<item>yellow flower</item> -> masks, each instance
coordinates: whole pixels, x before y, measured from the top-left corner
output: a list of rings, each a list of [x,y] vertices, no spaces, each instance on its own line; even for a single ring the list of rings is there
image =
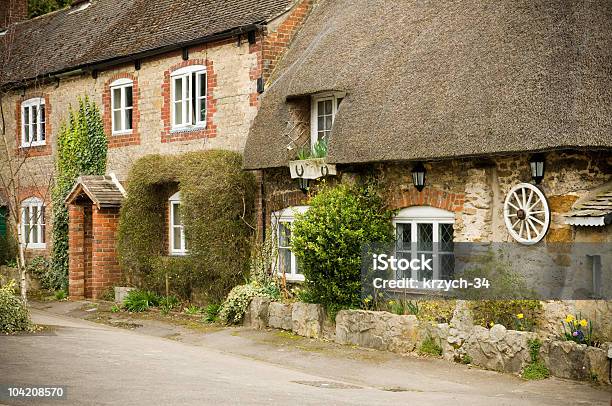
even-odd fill
[[[580,322],[580,324],[582,327],[586,327],[588,323],[585,319],[582,319]]]
[[[518,319],[522,319],[524,318],[524,314],[523,313],[519,313],[518,315],[517,313],[517,317]]]
[[[568,316],[565,319],[566,323],[570,323],[574,320],[574,316],[570,315],[566,315]]]
[[[496,324],[494,322],[490,322],[489,326],[490,324],[490,327],[492,327]]]

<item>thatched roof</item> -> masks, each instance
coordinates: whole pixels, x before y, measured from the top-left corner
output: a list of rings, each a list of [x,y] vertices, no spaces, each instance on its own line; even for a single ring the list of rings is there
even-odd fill
[[[248,169],[283,166],[294,153],[287,151],[288,140],[285,135],[289,113],[285,99],[329,90],[346,91],[347,95],[338,112],[331,135],[328,160],[332,163],[352,163],[405,160],[425,160],[524,151],[549,150],[563,148],[612,148],[612,0],[506,0],[492,3],[484,0],[440,2],[372,0],[356,4],[349,0],[321,0],[295,39],[264,95],[246,145],[244,166]]]
[[[87,8],[67,8],[13,25],[0,39],[0,64],[4,72],[0,75],[0,83],[11,83],[80,68],[94,68],[100,64],[109,64],[125,62],[126,58],[149,56],[201,42],[228,32],[252,29],[255,24],[264,23],[283,13],[294,4],[294,0],[93,0]],[[3,56],[4,47],[10,51],[10,57]]]

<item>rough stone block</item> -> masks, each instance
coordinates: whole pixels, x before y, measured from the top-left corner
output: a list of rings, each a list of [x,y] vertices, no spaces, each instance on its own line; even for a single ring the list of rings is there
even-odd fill
[[[336,317],[336,342],[343,344],[349,344],[401,353],[412,352],[416,348],[419,338],[419,324],[415,315],[396,315],[386,312],[380,312],[360,310],[341,310]]]
[[[297,334],[305,337],[318,338],[322,336],[323,322],[325,316],[323,308],[321,305],[315,304],[302,303],[298,302],[293,304],[292,311],[292,331]]]
[[[269,304],[268,311],[268,326],[274,328],[286,330],[292,330],[292,304],[285,304],[277,302],[273,302]]]
[[[496,324],[489,330],[480,326],[475,326],[473,331],[466,340],[462,347],[462,351],[471,357],[473,364],[489,369],[500,371],[516,373],[520,372],[530,361],[528,341],[536,338],[536,334],[531,332],[525,332],[512,330],[508,330],[502,325]]]
[[[244,316],[243,325],[255,328],[262,329],[268,327],[268,321],[270,298],[257,296],[252,299],[248,309]]]
[[[116,303],[123,303],[123,302],[130,291],[136,289],[132,287],[114,287],[114,299]]]

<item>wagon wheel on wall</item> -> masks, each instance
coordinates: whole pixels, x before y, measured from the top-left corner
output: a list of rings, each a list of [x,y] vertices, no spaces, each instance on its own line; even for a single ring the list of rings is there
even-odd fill
[[[525,183],[520,183],[512,188],[507,195],[504,204],[504,220],[507,228],[512,237],[520,243],[526,245],[531,245],[540,241],[546,234],[548,230],[550,222],[550,213],[548,204],[546,198],[540,189],[531,184]]]

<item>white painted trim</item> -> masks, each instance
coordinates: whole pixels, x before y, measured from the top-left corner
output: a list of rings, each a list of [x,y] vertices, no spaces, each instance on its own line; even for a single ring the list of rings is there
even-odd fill
[[[206,66],[202,65],[190,65],[185,67],[176,70],[172,72],[170,76],[173,77],[185,75],[201,71],[206,72]]]
[[[337,100],[340,98],[345,98],[347,93],[341,92],[326,92],[313,95],[311,98],[311,135],[310,139],[311,149],[318,141],[318,102],[328,100],[332,100],[332,128],[338,108],[338,104]]]
[[[599,217],[565,217],[565,224],[577,226],[605,226],[605,216]]]
[[[273,237],[278,245],[280,239],[279,230],[279,223],[292,223],[295,219],[295,215],[305,213],[309,208],[309,206],[295,206],[291,207],[288,207],[279,211],[273,212],[271,216],[271,222],[274,232]],[[286,280],[296,282],[304,281],[305,279],[303,274],[296,273],[297,267],[297,260],[295,254],[291,251],[291,269],[289,273],[284,273]],[[277,257],[275,267],[277,270],[277,275],[281,276],[284,274],[279,271],[279,265],[280,257],[277,252]],[[277,245],[277,251],[280,249]]]
[[[44,201],[36,197],[31,197],[23,200],[21,203],[20,225],[19,226],[21,233],[21,243],[25,245],[26,249],[46,249],[46,237],[43,228],[46,228],[46,221],[43,221],[43,217],[47,217],[45,212],[45,216],[41,217],[42,213],[45,208]],[[45,242],[25,242],[26,228],[26,223],[25,210],[27,207],[30,212],[33,207],[36,207],[39,214],[39,216],[34,223],[30,223],[31,219],[27,222],[31,226],[30,231],[30,240],[32,233],[33,227],[36,227],[38,238],[39,240],[45,240]]]
[[[187,254],[185,239],[185,233],[183,224],[175,225],[173,221],[174,217],[175,205],[178,205],[180,208],[181,203],[180,196],[180,192],[177,192],[168,199],[170,207],[169,214],[169,251],[170,255],[181,256]],[[178,249],[174,248],[174,240],[175,228],[180,228],[181,232],[181,240],[180,242],[181,248]]]
[[[111,127],[112,135],[124,135],[133,133],[134,121],[133,111],[134,109],[133,80],[122,78],[114,81],[110,86],[111,110]],[[127,125],[126,120],[126,110],[132,110],[132,128],[126,128]],[[120,111],[120,128],[115,131],[115,111]],[[115,107],[115,98],[113,92],[118,89],[120,93],[120,107]],[[132,92],[132,106],[128,107],[127,104],[127,98],[126,94],[129,87]]]
[[[438,208],[430,206],[412,206],[400,210],[394,217],[394,219],[412,219],[417,218],[420,220],[450,220],[454,222],[455,218],[455,214],[453,212]]]
[[[115,173],[113,172],[112,171],[109,175],[111,178],[113,182],[117,187],[124,197],[128,196],[127,195],[126,191],[118,179]]]
[[[45,99],[41,97],[34,97],[36,98],[31,98],[22,102],[20,111],[21,117],[21,137],[20,148],[26,148],[46,145],[47,134],[45,134],[45,139],[41,140],[43,128],[47,121],[46,112],[46,107],[44,116],[41,115],[41,109],[40,107],[45,105]],[[36,133],[36,141],[32,141],[34,135],[32,119],[31,115],[32,107],[36,107],[37,115],[37,120],[35,129]],[[25,129],[27,124],[29,126],[30,134],[29,132],[30,141],[26,141],[25,136]],[[25,112],[26,108],[30,111],[28,124],[25,121]],[[40,122],[42,117],[44,119],[44,123]]]

